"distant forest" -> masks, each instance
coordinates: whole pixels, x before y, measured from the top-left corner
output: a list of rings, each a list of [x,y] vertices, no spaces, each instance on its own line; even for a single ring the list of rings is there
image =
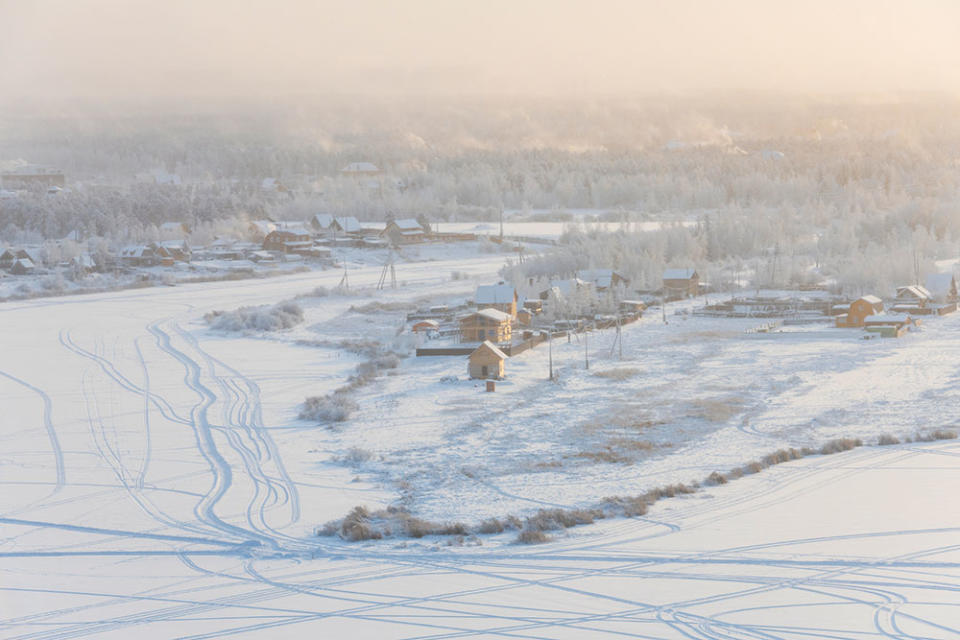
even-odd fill
[[[207,232],[230,221],[261,218],[304,219],[316,212],[353,215],[363,220],[424,216],[434,221],[495,219],[501,208],[539,211],[541,216],[564,221],[571,209],[609,220],[694,220],[698,224],[649,234],[586,235],[572,228],[565,239],[578,247],[577,262],[626,269],[645,282],[664,264],[694,264],[729,276],[742,268],[780,284],[827,275],[855,287],[887,286],[960,254],[960,124],[958,100],[933,96],[836,99],[739,95],[568,101],[535,100],[355,101],[344,99],[279,108],[223,108],[204,112],[119,114],[95,113],[59,114],[7,113],[0,115],[0,170],[26,163],[57,166],[67,174],[67,190],[54,196],[39,192],[0,199],[0,243],[60,238],[73,231],[113,243],[155,237],[159,223],[181,220]],[[376,164],[383,174],[367,177],[343,176],[341,168],[359,160]],[[151,176],[176,176],[175,184],[157,184]],[[279,192],[262,187],[268,177],[283,186]]]

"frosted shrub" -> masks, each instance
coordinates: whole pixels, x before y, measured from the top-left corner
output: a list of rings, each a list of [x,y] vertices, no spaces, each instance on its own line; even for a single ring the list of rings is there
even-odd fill
[[[349,419],[353,412],[358,409],[358,404],[345,393],[336,392],[326,396],[316,396],[307,398],[299,415],[300,419],[313,420],[324,422],[343,422]]]
[[[212,329],[226,331],[273,331],[291,328],[303,322],[304,316],[303,309],[294,302],[283,302],[272,306],[266,305],[260,306],[242,307],[234,311],[228,312],[215,311],[205,315],[205,319]]]

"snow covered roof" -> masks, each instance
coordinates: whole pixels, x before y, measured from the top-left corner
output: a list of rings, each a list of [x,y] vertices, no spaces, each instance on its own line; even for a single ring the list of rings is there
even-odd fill
[[[19,266],[25,269],[34,269],[35,267],[34,262],[27,258],[21,258],[16,260],[14,264]]]
[[[593,282],[596,287],[601,288],[610,288],[613,278],[615,274],[622,279],[621,275],[612,269],[586,269],[577,272],[577,278],[587,281]]]
[[[315,214],[312,219],[311,222],[316,226],[323,229],[329,228],[332,223],[334,219],[332,215],[328,214]]]
[[[882,304],[882,300],[878,297],[873,295],[865,295],[858,299],[866,302],[871,305]]]
[[[494,344],[488,340],[486,340],[468,357],[472,358],[474,354],[481,350],[488,350],[494,354],[497,358],[505,360],[509,357]]]
[[[425,325],[434,328],[439,328],[439,323],[435,320],[429,319],[425,319],[427,320],[422,320],[417,322],[413,325],[414,327],[421,326]]]
[[[570,295],[574,290],[578,290],[582,288],[592,286],[592,283],[576,278],[573,278],[565,280],[551,280],[548,292],[554,291],[565,296]]]
[[[932,297],[929,291],[925,287],[918,285],[901,286],[897,288],[897,297],[912,297],[918,299],[928,299]]]
[[[505,322],[511,320],[511,315],[493,308],[484,308],[466,317],[479,316],[497,322]]]
[[[876,315],[867,316],[864,320],[864,324],[900,324],[907,323],[910,319],[909,315],[905,314],[878,314]]]
[[[394,224],[403,231],[423,231],[423,228],[417,220],[412,218],[408,218],[406,219],[402,219],[394,220]]]
[[[136,245],[134,246],[128,246],[121,249],[120,253],[121,257],[136,258],[143,257],[150,249],[145,245]]]
[[[663,275],[663,280],[689,280],[696,275],[696,270],[692,268],[669,268],[664,270]]]
[[[491,304],[509,304],[515,301],[516,291],[512,285],[502,283],[495,285],[482,285],[477,287],[475,302],[478,305]]]
[[[358,232],[362,230],[362,228],[357,218],[352,216],[350,217],[339,217],[335,218],[335,221],[341,230],[346,233]]]
[[[379,172],[379,168],[375,165],[369,162],[353,162],[344,167],[341,171],[343,173],[375,173]]]

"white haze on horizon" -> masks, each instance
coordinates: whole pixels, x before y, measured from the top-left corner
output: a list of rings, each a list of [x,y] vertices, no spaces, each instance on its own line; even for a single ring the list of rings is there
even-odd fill
[[[960,3],[949,0],[865,0],[790,2],[775,0],[694,1],[618,0],[569,1],[559,0],[407,0],[401,1],[213,0],[0,0],[0,103],[43,101],[112,101],[255,98],[352,93],[375,95],[492,94],[590,95],[739,89],[796,92],[960,92]]]

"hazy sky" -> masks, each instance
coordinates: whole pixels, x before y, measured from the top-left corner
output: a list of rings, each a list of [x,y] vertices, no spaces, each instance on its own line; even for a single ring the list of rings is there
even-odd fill
[[[572,92],[641,92],[690,89],[905,90],[960,91],[960,0],[581,0],[343,0],[0,0],[0,100],[47,96],[77,97],[229,96],[340,92]]]

